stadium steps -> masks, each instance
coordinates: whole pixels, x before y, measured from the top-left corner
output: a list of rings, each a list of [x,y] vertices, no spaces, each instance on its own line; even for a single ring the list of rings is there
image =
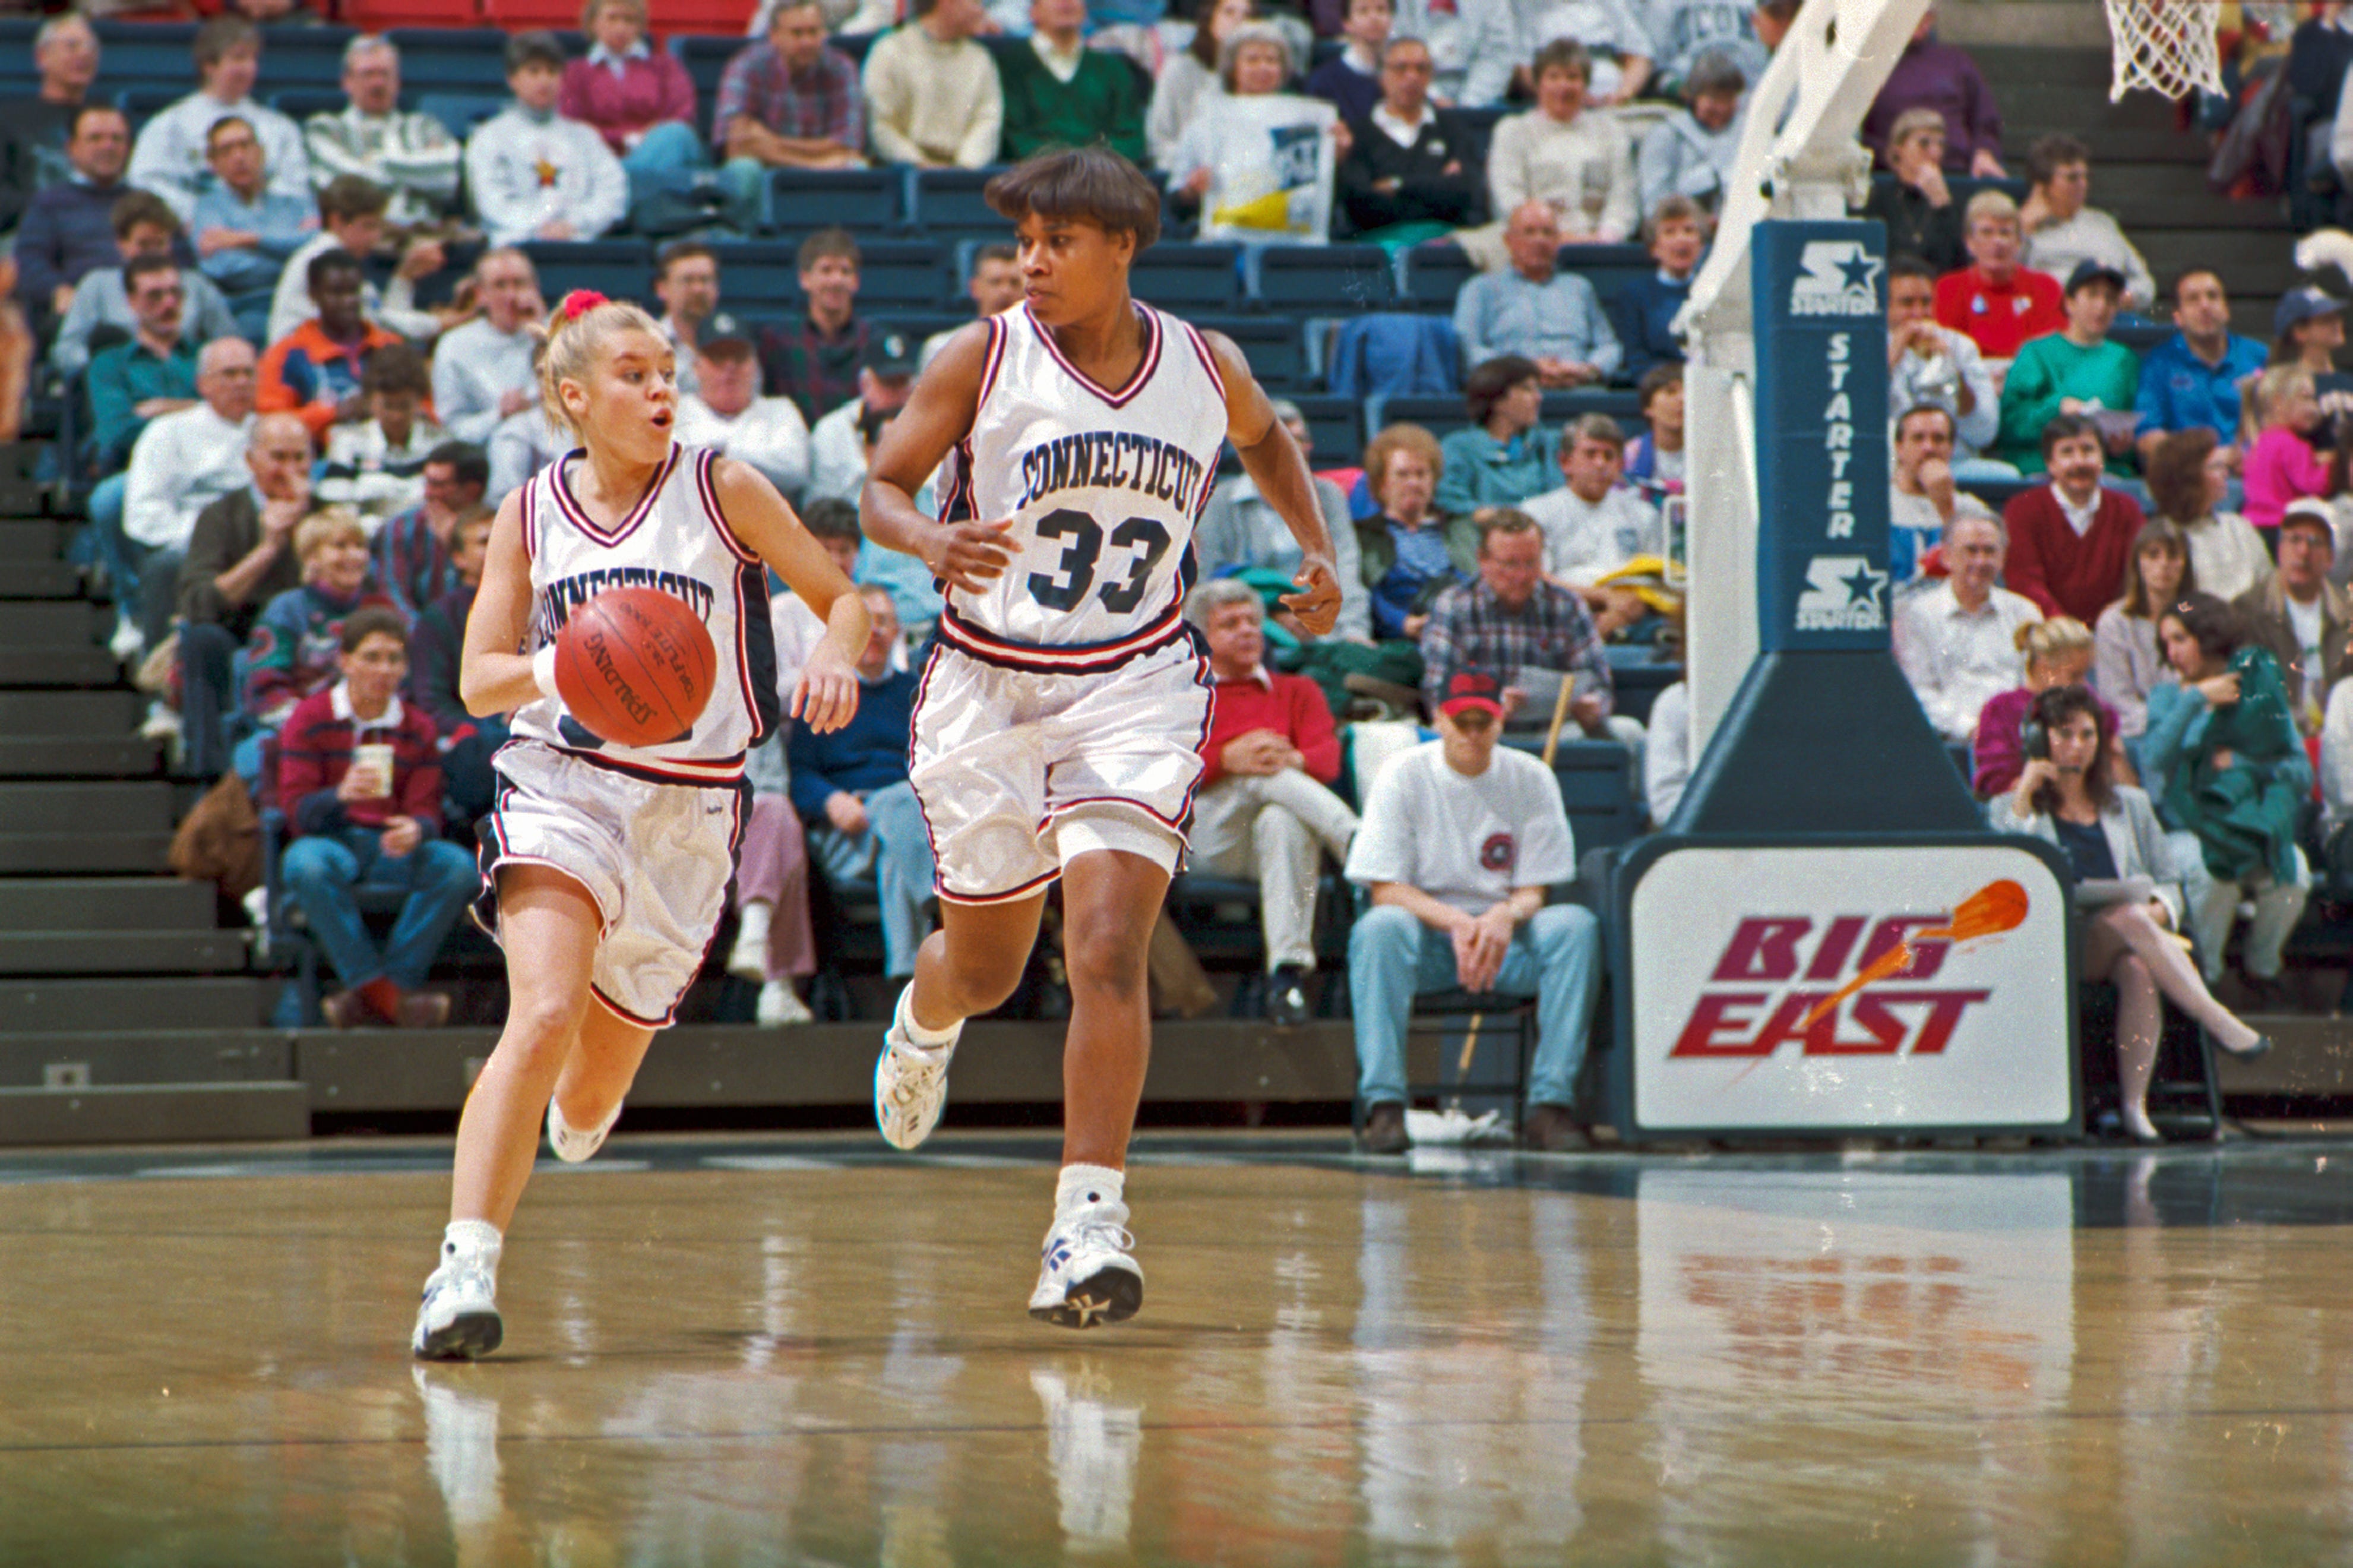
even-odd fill
[[[2116,105],[2107,101],[2110,59],[2106,48],[2057,48],[1972,44],[1969,49],[2003,110],[2005,154],[2011,173],[2023,177],[2027,150],[2038,136],[2062,130],[2084,141],[2094,153],[2092,203],[2113,213],[2139,249],[2162,288],[2180,270],[2194,264],[2214,267],[2223,278],[2232,301],[2234,331],[2266,339],[2275,301],[2302,280],[2292,256],[2294,236],[2279,201],[2235,201],[2213,194],[2204,178],[2211,150],[2206,135],[2182,127],[2175,105],[2152,94],[2136,91]]]
[[[248,934],[220,926],[213,888],[168,876],[165,864],[179,800],[157,744],[133,733],[147,705],[101,643],[112,614],[89,596],[84,571],[63,558],[71,520],[50,514],[49,492],[24,482],[35,449],[0,448],[0,1144],[297,1138],[307,1133],[309,1092],[292,1075],[290,1044],[263,1028],[265,982],[250,974]]]

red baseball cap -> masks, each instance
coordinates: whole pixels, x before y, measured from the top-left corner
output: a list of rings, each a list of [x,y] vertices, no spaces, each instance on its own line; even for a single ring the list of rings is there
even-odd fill
[[[1480,671],[1461,671],[1451,678],[1439,711],[1450,716],[1469,709],[1482,709],[1500,718],[1504,712],[1500,683],[1494,676]]]

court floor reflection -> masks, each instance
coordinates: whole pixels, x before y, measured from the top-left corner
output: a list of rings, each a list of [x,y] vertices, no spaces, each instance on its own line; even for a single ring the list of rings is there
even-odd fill
[[[414,1368],[402,1351],[419,1252],[446,1189],[431,1148],[353,1168],[333,1159],[10,1160],[0,1176],[0,1318],[13,1332],[0,1376],[0,1563],[2311,1563],[2353,1555],[2353,1395],[2346,1363],[2348,1165],[2317,1144],[2136,1156],[1461,1160],[1413,1176],[1314,1143],[1159,1142],[1131,1181],[1150,1285],[1145,1313],[1124,1330],[1077,1337],[1032,1324],[1021,1311],[1047,1163],[1021,1140],[953,1141],[937,1160],[883,1159],[845,1144],[621,1140],[616,1169],[554,1172],[535,1188],[503,1271],[510,1353],[483,1365]]]

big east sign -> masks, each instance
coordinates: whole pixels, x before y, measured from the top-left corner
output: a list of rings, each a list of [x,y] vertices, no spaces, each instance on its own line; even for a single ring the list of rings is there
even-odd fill
[[[1633,1119],[1642,1128],[1687,1129],[2054,1127],[2072,1116],[2072,992],[2066,958],[2065,892],[2042,860],[1991,840],[1985,846],[1677,849],[1644,870],[1631,898]],[[2008,928],[1971,939],[1954,939],[1955,912],[1977,892],[2000,884],[2018,891]]]
[[[1804,916],[1742,918],[1669,1053],[1675,1057],[1766,1056],[1789,1044],[1816,1055],[1913,1054],[1944,1053],[1969,1008],[1991,1000],[1989,987],[1934,986],[1952,943],[1944,939],[1924,939],[1910,945],[1910,962],[1887,979],[1823,1010],[1844,982],[1905,944],[1909,933],[1938,927],[1937,916],[1845,914],[1819,922]]]

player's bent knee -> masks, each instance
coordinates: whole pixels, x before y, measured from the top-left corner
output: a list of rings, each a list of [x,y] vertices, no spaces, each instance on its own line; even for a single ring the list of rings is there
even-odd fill
[[[1141,937],[1124,924],[1111,930],[1092,929],[1083,932],[1065,929],[1065,959],[1070,980],[1074,989],[1105,990],[1124,993],[1144,987],[1147,972],[1148,926]]]

